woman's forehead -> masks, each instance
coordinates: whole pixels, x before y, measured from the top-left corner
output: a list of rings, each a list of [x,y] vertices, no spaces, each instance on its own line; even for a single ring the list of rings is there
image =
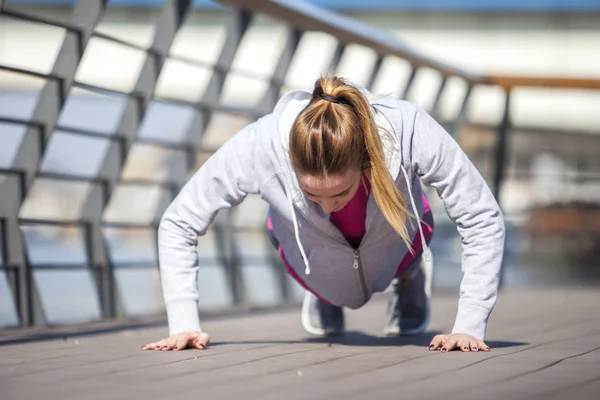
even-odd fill
[[[347,189],[358,181],[361,175],[359,171],[349,171],[343,174],[327,175],[318,175],[298,174],[298,179],[302,189],[306,190],[312,193],[311,189],[315,191],[339,191]]]

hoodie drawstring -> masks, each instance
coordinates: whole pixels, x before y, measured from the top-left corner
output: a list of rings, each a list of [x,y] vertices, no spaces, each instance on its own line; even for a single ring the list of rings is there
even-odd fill
[[[289,187],[287,189],[287,198],[289,205],[293,223],[296,242],[301,253],[304,262],[305,268],[305,274],[308,275],[311,273],[310,265],[304,249],[300,239],[299,232],[298,224],[291,195],[291,191]]]
[[[422,244],[424,262],[429,263],[432,261],[432,255],[425,238],[422,226],[421,221],[418,221],[417,223]],[[414,199],[412,192],[411,185],[408,175],[406,171],[401,164],[401,169],[406,182],[413,211],[416,217],[418,217],[418,211]]]

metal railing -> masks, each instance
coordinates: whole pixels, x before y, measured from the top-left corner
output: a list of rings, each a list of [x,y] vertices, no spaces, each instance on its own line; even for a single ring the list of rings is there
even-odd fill
[[[449,78],[460,78],[467,86],[458,114],[447,124],[450,134],[457,133],[466,122],[466,112],[472,90],[476,85],[494,85],[504,89],[505,101],[502,122],[498,128],[493,186],[494,193],[499,198],[505,174],[510,123],[510,106],[511,92],[515,87],[532,86],[600,89],[600,80],[537,78],[477,75],[420,54],[386,33],[342,16],[300,1],[254,0],[219,0],[231,9],[227,35],[216,62],[212,64],[168,54],[173,40],[190,9],[191,0],[166,0],[158,19],[152,44],[146,48],[106,34],[95,32],[95,28],[107,6],[105,0],[79,0],[74,7],[70,23],[60,22],[4,8],[0,9],[0,16],[64,28],[66,33],[51,72],[46,74],[0,65],[0,70],[45,79],[31,119],[0,118],[0,122],[24,126],[37,140],[24,142],[19,149],[20,159],[26,161],[17,166],[0,170],[0,176],[14,177],[18,190],[0,193],[0,202],[9,198],[16,206],[0,215],[0,243],[2,254],[0,269],[6,271],[22,326],[46,324],[39,294],[33,280],[33,271],[40,269],[84,269],[93,272],[103,318],[116,318],[123,315],[115,287],[115,270],[122,268],[157,268],[156,262],[138,262],[119,263],[112,260],[103,229],[147,229],[155,233],[158,221],[164,210],[164,204],[155,210],[153,222],[141,224],[107,219],[104,214],[117,187],[128,185],[158,187],[173,198],[185,180],[187,173],[195,168],[197,152],[210,153],[216,149],[202,148],[197,138],[197,132],[204,133],[215,112],[249,116],[252,120],[271,111],[285,86],[287,74],[304,32],[317,31],[326,33],[337,39],[337,45],[331,56],[329,71],[335,71],[348,45],[353,44],[368,47],[376,53],[376,59],[369,74],[367,87],[371,88],[379,75],[385,58],[402,58],[412,66],[400,95],[406,99],[421,68],[436,70],[442,77],[429,113],[436,117]],[[264,78],[250,72],[234,71],[232,67],[235,55],[255,13],[265,14],[287,25],[287,39],[272,73],[268,78],[268,87],[263,98],[256,107],[235,107],[223,104],[221,98],[225,81],[230,73],[259,80]],[[89,41],[94,37],[128,48],[144,52],[146,57],[133,90],[127,93],[75,81],[75,73]],[[54,131],[109,141],[113,150],[108,152],[97,175],[93,176],[43,172],[39,166]],[[32,186],[38,180],[87,183],[98,190],[90,190],[85,202],[85,215],[70,220],[23,218],[20,212]],[[37,264],[28,260],[22,228],[26,226],[48,226],[77,226],[83,233],[86,262],[81,265]],[[125,99],[126,104],[113,134],[63,126],[58,123],[60,114],[73,87]],[[186,158],[186,174],[175,174],[164,180],[130,180],[122,178],[122,171],[131,147],[138,142],[178,152]],[[211,71],[211,77],[202,97],[196,103],[173,98],[156,98],[154,91],[160,71],[167,59]],[[173,105],[191,107],[195,110],[195,119],[181,142],[137,137],[140,125],[152,100]],[[245,303],[239,246],[235,241],[233,219],[235,211],[221,213],[214,229],[219,260],[225,269],[234,304]],[[273,265],[282,301],[290,299],[290,288],[283,269]],[[277,264],[272,258],[261,262]]]

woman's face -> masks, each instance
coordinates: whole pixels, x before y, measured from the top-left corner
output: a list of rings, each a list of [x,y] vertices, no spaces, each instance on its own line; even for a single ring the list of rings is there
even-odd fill
[[[310,200],[320,205],[326,214],[341,210],[354,196],[360,185],[362,173],[357,170],[351,170],[342,175],[320,175],[320,176],[301,174],[297,174],[300,186],[305,196]]]

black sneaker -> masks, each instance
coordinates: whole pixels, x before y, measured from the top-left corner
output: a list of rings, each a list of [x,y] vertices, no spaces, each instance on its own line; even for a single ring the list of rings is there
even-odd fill
[[[424,265],[420,256],[408,269],[404,274],[394,280],[392,284],[393,290],[392,297],[388,303],[387,318],[387,322],[383,332],[388,336],[407,335],[414,335],[423,333],[429,324],[430,314],[429,298],[430,296],[430,284],[429,279],[426,279],[425,270],[427,270],[427,275],[430,276],[431,265]]]
[[[306,290],[302,308],[302,326],[309,334],[317,336],[334,336],[343,334],[345,328],[344,316],[342,308],[328,304],[320,300],[310,292]]]

